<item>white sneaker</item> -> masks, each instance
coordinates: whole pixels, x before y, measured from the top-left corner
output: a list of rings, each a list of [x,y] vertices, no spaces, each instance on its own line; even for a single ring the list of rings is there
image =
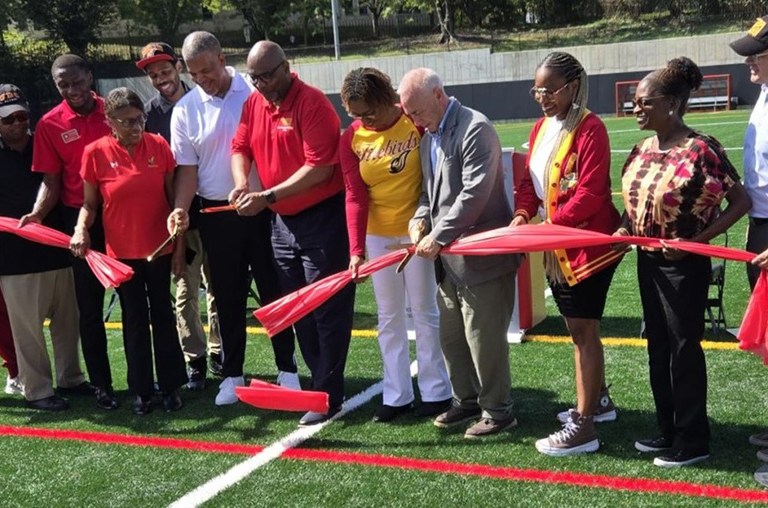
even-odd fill
[[[9,375],[7,378],[6,385],[4,390],[6,394],[13,395],[24,395],[23,387],[18,378],[11,378]]]
[[[227,377],[221,382],[218,393],[215,399],[215,404],[218,406],[234,404],[239,400],[235,392],[235,388],[238,386],[245,386],[244,379],[241,375],[238,377]]]
[[[285,371],[279,371],[277,377],[277,384],[282,387],[285,388],[297,390],[302,390],[299,378],[298,373],[293,373]]]

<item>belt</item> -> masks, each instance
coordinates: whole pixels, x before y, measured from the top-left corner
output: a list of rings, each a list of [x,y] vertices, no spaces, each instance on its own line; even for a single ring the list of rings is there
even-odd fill
[[[212,200],[208,199],[198,196],[199,202],[201,208],[206,208],[210,207],[227,205],[230,203],[226,200]]]
[[[749,224],[753,226],[761,226],[767,224],[768,224],[768,218],[749,217]]]

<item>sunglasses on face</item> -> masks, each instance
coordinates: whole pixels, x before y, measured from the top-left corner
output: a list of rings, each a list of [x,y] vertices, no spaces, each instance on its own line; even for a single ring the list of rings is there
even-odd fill
[[[249,79],[251,80],[252,84],[256,85],[260,82],[265,83],[271,81],[278,69],[282,66],[285,61],[281,61],[278,65],[271,70],[263,73],[257,74],[248,74]]]
[[[639,106],[641,108],[646,108],[653,105],[653,101],[660,98],[665,97],[662,95],[656,95],[658,96],[653,96],[634,98],[630,100],[633,107]]]
[[[125,129],[132,129],[138,127],[144,127],[146,120],[146,116],[143,114],[136,117],[124,119],[112,118],[111,119],[120,126]]]
[[[0,119],[0,123],[4,125],[11,125],[17,122],[22,123],[29,121],[29,113],[22,111],[18,111]]]
[[[532,87],[529,91],[529,95],[535,100],[541,97],[549,100],[561,93],[571,82],[569,81],[557,90],[552,91],[547,88],[543,87]]]
[[[752,55],[745,58],[745,62],[746,64],[750,64],[757,63],[757,61],[763,57],[768,56],[768,52],[764,52],[756,55]]]

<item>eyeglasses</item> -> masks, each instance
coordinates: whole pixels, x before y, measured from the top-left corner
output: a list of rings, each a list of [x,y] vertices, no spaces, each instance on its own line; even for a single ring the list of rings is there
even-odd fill
[[[110,117],[110,119],[125,129],[132,129],[138,127],[143,128],[145,124],[146,120],[146,116],[143,114],[139,115],[139,116],[132,118],[121,119]]]
[[[665,97],[664,95],[659,95],[655,96],[652,96],[636,98],[631,99],[630,101],[633,107],[639,106],[641,108],[646,108],[653,105],[653,101],[657,99]]]
[[[0,118],[0,123],[7,126],[12,125],[16,122],[23,123],[29,121],[29,113],[22,111],[17,111],[5,117]]]
[[[539,97],[542,97],[549,100],[563,91],[572,81],[570,81],[565,83],[562,87],[554,91],[552,91],[544,87],[532,87],[529,91],[530,96],[535,100]]]
[[[249,79],[251,80],[252,84],[257,85],[259,81],[265,83],[271,81],[274,77],[274,75],[277,71],[286,61],[282,61],[271,70],[263,73],[257,74],[248,74]]]
[[[768,56],[768,52],[764,52],[756,55],[752,55],[745,58],[745,63],[748,64],[756,63],[759,59],[765,56]]]

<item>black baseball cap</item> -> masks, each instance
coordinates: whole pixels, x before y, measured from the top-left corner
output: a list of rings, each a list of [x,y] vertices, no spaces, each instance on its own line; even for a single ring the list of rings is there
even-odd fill
[[[768,50],[768,15],[757,19],[744,36],[730,43],[731,48],[739,55],[747,57],[759,54]]]

